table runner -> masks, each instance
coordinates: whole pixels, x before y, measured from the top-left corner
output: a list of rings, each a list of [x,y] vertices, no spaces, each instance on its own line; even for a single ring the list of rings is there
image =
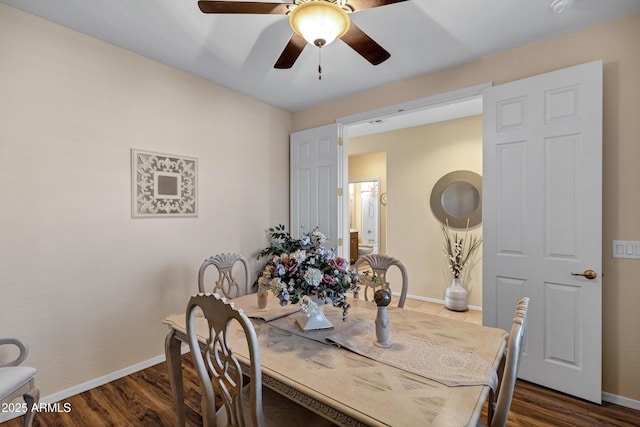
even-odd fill
[[[456,348],[449,345],[440,343],[399,332],[392,332],[390,339],[392,346],[388,348],[383,348],[373,345],[376,340],[375,325],[365,320],[357,323],[336,333],[328,335],[327,340],[368,358],[396,367],[439,382],[448,386],[479,385],[487,385],[495,391],[498,380],[495,369],[486,361],[473,352]]]
[[[335,326],[331,329],[304,331],[299,327],[295,319],[298,314],[279,318],[269,322],[269,325],[306,338],[347,348],[351,351],[372,359],[416,374],[439,382],[449,386],[472,385],[487,385],[495,391],[498,379],[496,371],[490,363],[472,351],[464,349],[465,343],[452,342],[448,336],[444,336],[435,328],[420,331],[417,323],[401,328],[392,319],[391,323],[390,340],[393,344],[391,348],[386,349],[375,346],[375,310],[365,309],[363,305],[375,303],[359,302],[358,306],[354,306],[349,312],[346,321],[342,317],[342,310],[336,309],[328,305],[324,307],[325,316]],[[408,316],[412,311],[393,307],[389,307],[390,314]],[[469,325],[453,320],[448,323],[460,323],[460,327],[476,329],[476,325]]]

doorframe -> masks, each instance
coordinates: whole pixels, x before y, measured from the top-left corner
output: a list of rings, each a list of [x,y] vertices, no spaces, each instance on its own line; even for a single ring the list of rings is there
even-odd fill
[[[479,84],[417,99],[364,112],[341,117],[336,119],[339,143],[338,164],[338,187],[348,190],[348,132],[349,126],[380,119],[398,116],[409,113],[441,107],[473,98],[482,97],[484,89],[494,86],[491,81]],[[341,254],[349,254],[350,249],[349,228],[349,202],[348,197],[342,197],[338,204],[338,239],[343,242],[341,249]]]

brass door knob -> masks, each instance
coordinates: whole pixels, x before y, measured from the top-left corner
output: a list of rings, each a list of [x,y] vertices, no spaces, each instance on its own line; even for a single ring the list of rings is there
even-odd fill
[[[571,273],[571,275],[576,276],[582,276],[586,278],[591,280],[596,278],[597,277],[597,273],[594,271],[590,269],[586,270],[582,273]]]

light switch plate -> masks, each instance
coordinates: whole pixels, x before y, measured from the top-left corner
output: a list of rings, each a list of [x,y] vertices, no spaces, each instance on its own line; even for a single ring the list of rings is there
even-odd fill
[[[631,241],[613,240],[612,253],[613,258],[640,259],[640,241]]]

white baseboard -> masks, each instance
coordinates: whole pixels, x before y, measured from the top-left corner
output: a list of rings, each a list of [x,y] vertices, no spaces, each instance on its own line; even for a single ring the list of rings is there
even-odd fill
[[[602,392],[602,400],[611,403],[621,406],[637,410],[640,410],[640,401],[621,396],[620,396],[605,392]]]
[[[40,399],[40,403],[46,403],[44,404],[59,402],[70,397],[126,376],[165,361],[165,355],[163,354],[128,367],[97,378],[61,391],[47,396]],[[0,423],[4,422],[22,415],[22,411],[15,413],[0,413]],[[184,347],[182,352],[185,352]]]
[[[423,296],[407,295],[407,298],[416,300],[429,302],[444,305],[446,301],[437,299],[424,297]],[[469,305],[468,307],[470,310],[481,311],[482,311],[482,307]],[[392,293],[395,295],[401,295],[398,293]]]
[[[54,402],[58,402],[62,400],[75,395],[100,386],[110,382],[121,378],[149,367],[165,361],[165,356],[163,354],[125,368],[72,387],[53,394],[40,400],[45,403]]]

